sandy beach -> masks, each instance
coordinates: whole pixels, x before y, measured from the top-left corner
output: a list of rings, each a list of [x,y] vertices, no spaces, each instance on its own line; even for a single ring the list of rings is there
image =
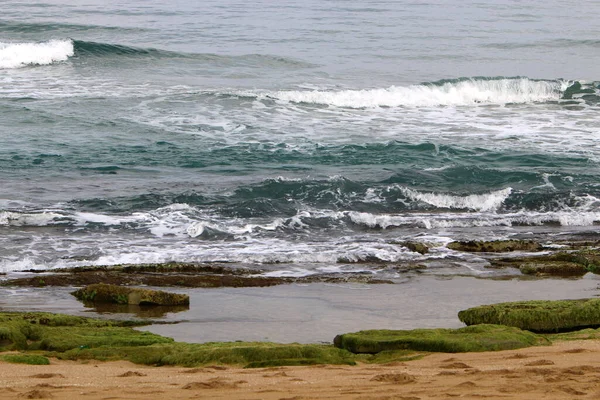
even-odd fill
[[[363,400],[465,398],[541,399],[596,398],[600,395],[600,340],[560,342],[548,347],[536,347],[509,351],[453,354],[442,353],[430,354],[419,360],[381,365],[286,367],[259,369],[247,369],[218,366],[199,368],[149,367],[136,365],[128,362],[68,362],[51,359],[51,366],[40,366],[0,363],[0,399],[42,398],[65,399],[81,398],[90,399],[150,399],[159,398],[182,399],[263,399],[267,400],[316,399],[359,399]]]

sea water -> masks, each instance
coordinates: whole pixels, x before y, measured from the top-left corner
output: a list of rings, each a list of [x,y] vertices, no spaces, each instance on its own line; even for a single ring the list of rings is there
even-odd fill
[[[62,0],[10,1],[0,3],[0,272],[128,263],[185,262],[215,262],[258,267],[267,275],[287,276],[364,271],[389,279],[403,278],[393,265],[419,262],[430,273],[492,275],[480,258],[446,249],[445,244],[454,240],[520,238],[551,242],[595,235],[600,221],[600,43],[599,2],[511,1],[490,2],[441,0],[432,2],[364,0],[250,1]],[[408,240],[428,243],[433,249],[425,256],[401,245]]]

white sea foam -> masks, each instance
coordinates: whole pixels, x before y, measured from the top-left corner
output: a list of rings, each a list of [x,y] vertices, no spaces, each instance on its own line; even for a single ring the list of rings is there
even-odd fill
[[[280,91],[263,94],[263,97],[294,103],[309,103],[351,108],[400,107],[401,106],[413,107],[436,106],[454,106],[480,104],[533,103],[559,99],[560,92],[568,87],[568,82],[550,81],[537,81],[524,78],[508,78],[506,79],[470,79],[457,82],[448,82],[440,85],[436,84],[425,84],[402,87],[396,87],[356,90],[327,91],[322,90],[302,91]]]
[[[430,193],[426,193],[407,188],[400,188],[404,195],[415,201],[421,201],[440,208],[467,209],[481,211],[486,211],[497,210],[510,195],[513,189],[509,187],[504,189],[484,194],[476,194],[464,196],[455,196],[446,194]]]
[[[65,61],[70,57],[74,55],[74,43],[70,40],[50,40],[50,41],[38,43],[6,43],[0,42],[0,69],[10,69],[19,68],[30,65],[46,65],[61,61]]]
[[[58,213],[46,211],[42,212],[33,212],[29,213],[25,212],[0,211],[0,226],[43,226],[54,225],[64,219],[64,215]]]
[[[17,260],[5,259],[0,261],[0,272],[4,273],[17,271],[30,270],[44,270],[51,269],[51,266],[38,262],[34,258],[29,256],[25,256],[24,258]]]
[[[544,183],[541,185],[536,186],[531,188],[530,190],[539,189],[547,189],[556,190],[556,188],[552,182],[550,181],[550,177],[555,176],[547,173],[543,173],[542,176]]]

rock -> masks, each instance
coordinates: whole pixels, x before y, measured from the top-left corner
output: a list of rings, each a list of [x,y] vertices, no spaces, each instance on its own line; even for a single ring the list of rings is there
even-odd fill
[[[452,242],[447,245],[448,249],[467,252],[494,252],[496,253],[501,252],[524,251],[539,251],[543,249],[542,245],[534,241],[514,240],[503,240],[499,241],[464,241]]]
[[[503,303],[480,306],[458,312],[459,319],[467,325],[488,324],[499,324],[536,332],[551,332],[568,331],[600,326],[600,299],[582,299],[578,300],[544,301],[526,301]]]
[[[548,261],[543,263],[538,263],[534,262],[522,264],[519,268],[522,273],[527,275],[546,276],[581,276],[587,273],[588,271],[584,265],[578,264],[573,262],[557,261]]]
[[[600,273],[600,251],[593,249],[587,249],[571,252],[562,251],[552,254],[538,255],[526,257],[508,257],[488,260],[493,268],[515,267],[520,269],[522,273],[532,275],[580,276],[588,272],[596,273]]]
[[[126,287],[122,286],[103,284],[93,284],[72,293],[78,300],[95,303],[107,303],[137,305],[162,305],[166,306],[189,305],[189,296],[181,294],[174,294],[162,291]]]
[[[416,242],[403,242],[402,245],[410,250],[410,251],[419,253],[423,255],[428,253],[430,248],[426,245],[422,243]]]
[[[576,81],[563,92],[562,99],[572,99],[573,95],[579,93],[579,92],[582,88],[582,86],[580,82]]]
[[[335,337],[334,342],[335,346],[349,351],[353,353],[363,353],[374,354],[384,351],[407,350],[456,353],[454,352],[492,351],[522,348],[547,343],[544,339],[530,332],[523,331],[517,328],[495,325],[478,325],[476,326],[457,329],[434,329],[400,330],[371,330],[339,335]]]
[[[561,99],[566,100],[573,99],[573,95],[578,94],[595,94],[595,89],[592,85],[586,83],[585,88],[578,80],[564,91]]]
[[[283,277],[257,276],[262,270],[239,268],[228,268],[223,266],[177,263],[151,264],[83,267],[57,270],[44,274],[42,283],[46,286],[82,286],[102,283],[123,286],[188,287],[204,288],[227,287],[265,287],[284,284],[321,282],[334,283],[356,282],[372,284],[386,284],[394,282],[378,279],[374,274],[362,273],[340,274],[320,274],[303,277]],[[40,286],[40,276],[35,276],[0,281],[0,286]]]

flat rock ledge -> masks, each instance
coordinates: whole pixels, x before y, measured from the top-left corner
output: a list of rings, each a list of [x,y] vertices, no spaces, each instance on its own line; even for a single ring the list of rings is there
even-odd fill
[[[561,251],[549,254],[536,255],[530,256],[505,257],[489,260],[491,268],[504,268],[509,267],[518,268],[524,275],[545,276],[561,276],[570,277],[582,276],[589,272],[596,273],[600,273],[600,250],[596,248],[571,251]]]
[[[513,327],[485,324],[456,329],[428,329],[406,330],[369,330],[339,335],[334,338],[334,346],[356,353],[374,354],[386,351],[411,350],[415,351],[442,352],[456,353],[461,352],[495,351],[522,348],[531,346],[548,344],[544,338],[533,333]]]
[[[497,241],[457,241],[449,243],[447,247],[452,250],[467,252],[484,252],[495,253],[519,251],[534,252],[543,250],[543,246],[535,241],[523,240],[501,240]]]
[[[587,328],[595,328],[600,327],[600,299],[586,299],[551,301],[538,300],[502,303],[479,306],[458,312],[459,319],[467,325],[488,324],[497,324],[514,327],[534,332],[562,332],[579,330]]]
[[[249,287],[266,287],[278,285],[297,283],[345,283],[376,284],[394,284],[391,280],[380,279],[369,273],[325,274],[319,274],[300,277],[277,277],[261,275],[264,271],[259,269],[231,268],[219,265],[182,263],[166,263],[162,264],[150,264],[82,267],[63,269],[56,269],[49,271],[27,270],[32,276],[0,281],[1,286],[39,287],[50,286],[81,286],[104,283],[122,286],[186,287],[191,288]]]
[[[114,285],[102,284],[93,284],[70,293],[81,301],[95,303],[105,303],[135,305],[179,306],[184,305],[189,305],[189,295],[177,294],[154,290],[134,288]]]

